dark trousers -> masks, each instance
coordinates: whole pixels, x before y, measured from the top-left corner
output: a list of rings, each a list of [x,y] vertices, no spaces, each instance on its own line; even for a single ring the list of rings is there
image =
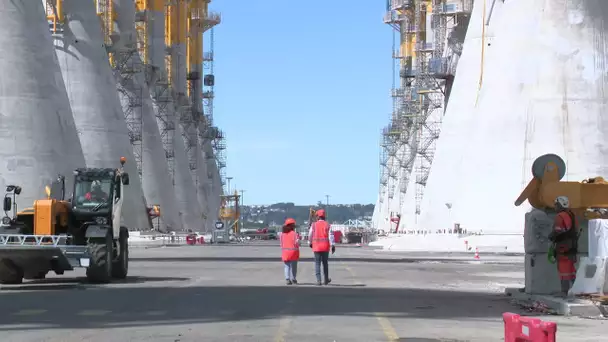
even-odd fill
[[[317,282],[321,282],[321,262],[323,265],[323,272],[325,281],[328,281],[329,277],[329,273],[328,262],[329,252],[314,252],[315,260],[315,273],[317,281]]]

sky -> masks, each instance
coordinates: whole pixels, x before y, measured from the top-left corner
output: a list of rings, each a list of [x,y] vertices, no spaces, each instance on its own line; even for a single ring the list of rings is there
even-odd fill
[[[386,1],[308,0],[304,1],[253,0],[213,0],[209,9],[221,13],[223,22],[214,29],[214,67],[215,81],[214,122],[225,132],[227,161],[226,176],[233,177],[230,187],[244,190],[244,204],[269,204],[279,202],[292,202],[305,205],[327,200],[333,204],[376,203],[379,181],[380,131],[390,118],[392,75],[391,69],[392,29],[382,21]]]

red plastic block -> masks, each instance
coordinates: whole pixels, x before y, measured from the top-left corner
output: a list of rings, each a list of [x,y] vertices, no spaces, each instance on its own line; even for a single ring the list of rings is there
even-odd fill
[[[536,318],[522,317],[519,315],[512,313],[503,313],[504,329],[504,342],[555,342],[556,340],[557,325],[553,322],[546,322]]]

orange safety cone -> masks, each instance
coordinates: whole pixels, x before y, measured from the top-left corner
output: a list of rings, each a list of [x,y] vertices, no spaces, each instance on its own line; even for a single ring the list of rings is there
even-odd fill
[[[480,259],[479,252],[478,248],[476,246],[474,258],[475,259],[479,260]]]

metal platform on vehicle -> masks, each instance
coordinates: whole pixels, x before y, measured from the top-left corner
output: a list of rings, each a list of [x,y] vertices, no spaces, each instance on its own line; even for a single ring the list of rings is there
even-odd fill
[[[66,270],[71,270],[76,267],[88,267],[90,263],[90,255],[87,246],[68,245],[67,242],[71,237],[66,235],[32,235],[10,234],[0,234],[0,259],[10,259],[19,264],[34,262],[41,262],[54,260],[61,269]]]

